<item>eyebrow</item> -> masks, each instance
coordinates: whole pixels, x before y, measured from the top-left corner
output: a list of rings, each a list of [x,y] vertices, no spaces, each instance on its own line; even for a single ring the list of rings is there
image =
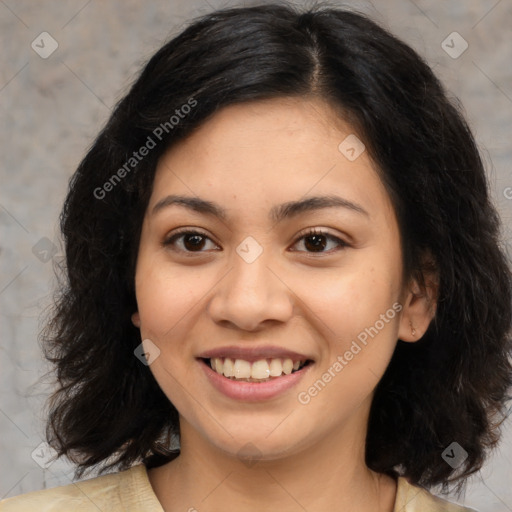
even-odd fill
[[[273,222],[278,223],[287,218],[291,218],[303,213],[326,208],[339,207],[348,209],[355,212],[369,217],[369,213],[360,205],[351,201],[335,195],[329,195],[327,196],[315,196],[297,201],[292,201],[273,206],[269,213],[269,217]],[[198,197],[194,197],[179,195],[170,195],[158,201],[151,211],[153,215],[168,207],[173,205],[177,205],[185,207],[193,211],[215,217],[220,219],[226,221],[228,217],[227,210],[215,203]]]

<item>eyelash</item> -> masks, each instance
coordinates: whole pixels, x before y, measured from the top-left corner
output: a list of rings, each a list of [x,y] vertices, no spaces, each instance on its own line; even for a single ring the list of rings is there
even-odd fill
[[[295,241],[293,245],[296,245],[299,241],[312,236],[323,236],[329,240],[334,241],[342,248],[350,247],[348,243],[324,230],[313,228],[299,235],[299,236]],[[173,245],[177,239],[182,237],[185,235],[198,235],[204,238],[211,240],[205,233],[196,230],[192,230],[189,228],[185,228],[179,230],[164,240],[162,244],[165,248]],[[319,254],[330,254],[334,251],[330,250],[331,251],[321,251],[317,252],[313,251],[293,251],[296,252],[305,252],[310,255]],[[205,251],[190,251],[179,249],[179,251],[191,256],[195,254],[199,254]]]

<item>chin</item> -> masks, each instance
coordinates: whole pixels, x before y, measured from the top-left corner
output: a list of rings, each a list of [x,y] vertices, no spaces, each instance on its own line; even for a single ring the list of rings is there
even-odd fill
[[[228,456],[239,459],[243,463],[249,466],[253,465],[257,462],[274,461],[287,458],[297,450],[297,447],[284,440],[281,442],[275,442],[271,443],[264,439],[253,439],[247,437],[244,439],[238,439],[229,443],[223,443],[217,444],[217,448]]]
[[[256,425],[248,418],[248,422],[240,422],[235,429],[229,429],[229,434],[221,428],[222,433],[218,432],[214,435],[210,432],[205,433],[209,443],[228,456],[240,459],[243,463],[247,458],[249,463],[256,460],[267,461],[273,461],[286,458],[309,447],[311,440],[310,436],[305,432],[298,436],[299,430],[296,426],[286,428],[281,424],[283,417],[271,424],[267,422]]]

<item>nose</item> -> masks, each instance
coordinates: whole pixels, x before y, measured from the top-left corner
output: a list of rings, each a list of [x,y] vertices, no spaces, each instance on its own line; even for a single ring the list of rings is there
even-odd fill
[[[259,330],[263,323],[276,322],[285,322],[290,319],[293,314],[294,294],[279,273],[279,267],[275,263],[275,259],[267,256],[265,250],[258,258],[250,263],[246,261],[235,252],[231,261],[231,267],[217,285],[216,290],[209,304],[209,313],[214,321],[227,327],[250,331]]]

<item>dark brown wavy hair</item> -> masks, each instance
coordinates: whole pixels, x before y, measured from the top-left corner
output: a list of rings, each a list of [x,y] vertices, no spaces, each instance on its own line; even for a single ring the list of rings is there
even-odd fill
[[[134,272],[143,215],[147,207],[158,157],[225,106],[262,99],[293,96],[320,98],[356,127],[379,171],[397,212],[403,245],[405,276],[423,276],[426,270],[424,254],[430,254],[440,275],[437,312],[424,337],[414,344],[398,341],[392,360],[377,387],[370,414],[366,444],[366,465],[376,472],[409,477],[411,482],[426,487],[463,481],[482,466],[487,453],[498,441],[512,379],[511,354],[511,269],[499,242],[499,219],[489,197],[485,171],[473,137],[455,100],[451,100],[427,64],[415,51],[364,15],[322,4],[304,10],[282,3],[220,10],[198,18],[155,53],[115,110],[72,177],[60,221],[66,250],[64,277],[52,316],[41,336],[46,358],[55,364],[58,388],[48,402],[47,440],[53,448],[76,464],[75,479],[98,465],[101,474],[110,468],[125,469],[140,460],[152,468],[175,458],[179,452],[168,447],[171,440],[179,435],[178,412],[160,389],[149,368],[133,355],[141,334],[131,323],[131,315],[137,308],[134,289]],[[442,459],[442,451],[455,440],[469,453],[463,464],[455,470]],[[151,138],[155,145],[142,158],[140,150]]]

